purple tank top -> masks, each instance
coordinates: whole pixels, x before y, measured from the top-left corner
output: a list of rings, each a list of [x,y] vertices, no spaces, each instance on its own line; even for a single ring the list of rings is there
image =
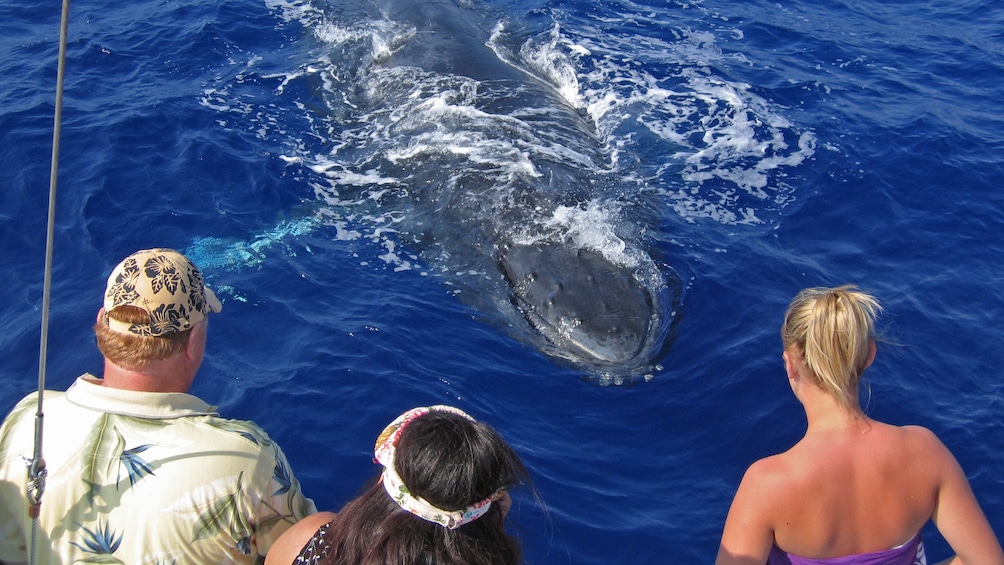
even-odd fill
[[[772,549],[767,561],[767,565],[927,565],[926,557],[922,540],[919,531],[910,541],[903,545],[892,549],[863,554],[823,559],[809,559],[787,553],[782,550],[775,545]]]

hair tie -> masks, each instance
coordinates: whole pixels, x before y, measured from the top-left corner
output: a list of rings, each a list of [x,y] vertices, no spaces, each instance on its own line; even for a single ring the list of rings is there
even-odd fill
[[[404,429],[414,420],[432,411],[450,412],[461,416],[473,422],[473,418],[461,410],[450,406],[442,405],[416,408],[404,413],[391,422],[378,436],[375,446],[375,460],[384,467],[381,480],[388,495],[404,510],[422,519],[452,530],[456,529],[481,517],[490,509],[491,503],[501,497],[501,491],[494,493],[487,498],[459,510],[451,511],[441,509],[419,497],[412,495],[408,487],[396,472],[395,463],[396,448]]]

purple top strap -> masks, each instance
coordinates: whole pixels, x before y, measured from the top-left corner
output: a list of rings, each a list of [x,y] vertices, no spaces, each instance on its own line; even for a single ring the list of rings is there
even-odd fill
[[[927,565],[926,555],[919,531],[910,541],[903,545],[892,549],[856,555],[822,559],[809,559],[785,552],[775,545],[772,549],[767,561],[767,565]]]

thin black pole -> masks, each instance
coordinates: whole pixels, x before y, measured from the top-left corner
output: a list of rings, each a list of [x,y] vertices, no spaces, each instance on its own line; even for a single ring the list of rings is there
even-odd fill
[[[41,321],[38,384],[38,398],[35,422],[35,441],[33,458],[28,465],[28,482],[26,491],[29,515],[33,520],[32,533],[31,563],[35,563],[36,541],[35,523],[39,515],[42,496],[47,472],[42,454],[43,402],[43,393],[45,385],[52,264],[55,230],[55,219],[62,108],[69,12],[69,0],[63,0],[58,54],[57,75],[49,190],[48,211]]]

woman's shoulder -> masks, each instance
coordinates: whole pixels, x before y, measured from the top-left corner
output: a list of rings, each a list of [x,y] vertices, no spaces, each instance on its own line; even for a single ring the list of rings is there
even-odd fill
[[[302,550],[320,528],[334,519],[337,515],[332,512],[319,512],[304,518],[286,530],[272,546],[269,550],[264,565],[287,565],[293,563]]]
[[[768,499],[775,499],[778,492],[786,490],[808,474],[804,460],[796,451],[789,450],[784,452],[762,458],[752,463],[747,469],[741,482],[748,492],[755,493]]]
[[[931,492],[953,474],[958,465],[954,457],[934,432],[925,427],[917,425],[901,425],[877,424],[877,434],[869,441],[864,441],[859,453],[858,468],[866,468],[874,470],[873,477],[895,477],[891,485],[886,483],[884,488],[910,490],[919,500],[923,492]]]
[[[934,432],[927,428],[919,425],[890,426],[897,436],[897,440],[907,452],[907,456],[913,459],[918,457],[937,462],[943,459],[952,457],[947,448]]]
[[[903,425],[896,428],[907,437],[914,441],[929,445],[940,446],[941,442],[931,430],[925,427],[918,425]]]
[[[937,467],[940,473],[953,472],[959,466],[955,457],[948,448],[934,432],[924,427],[912,425],[913,426],[903,426],[901,429],[911,452],[909,457],[913,461],[925,461]]]

